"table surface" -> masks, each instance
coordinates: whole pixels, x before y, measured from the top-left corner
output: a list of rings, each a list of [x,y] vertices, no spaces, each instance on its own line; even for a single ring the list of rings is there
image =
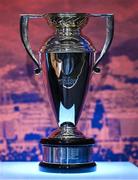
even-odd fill
[[[64,179],[68,180],[68,179],[72,180],[74,179],[78,180],[77,179],[83,180],[81,179],[104,180],[138,180],[138,168],[134,165],[132,163],[126,162],[97,162],[97,169],[95,172],[71,174],[65,174],[57,173],[59,174],[53,173],[40,172],[38,166],[38,162],[0,162],[0,180],[40,180],[44,179],[47,180],[51,179],[60,180]]]

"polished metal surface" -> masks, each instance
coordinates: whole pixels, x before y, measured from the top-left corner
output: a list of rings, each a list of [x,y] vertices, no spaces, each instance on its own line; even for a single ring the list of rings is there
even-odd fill
[[[53,164],[57,163],[64,164],[70,164],[87,163],[92,162],[92,145],[85,145],[79,146],[80,145],[76,146],[43,146],[43,162],[49,163],[53,163]]]
[[[113,36],[114,20],[112,14],[97,14],[75,13],[48,13],[50,14],[38,15],[27,14],[25,15],[21,15],[20,28],[21,38],[26,50],[38,68],[35,71],[36,75],[42,71],[43,81],[46,89],[48,88],[49,97],[56,120],[59,127],[47,138],[41,140],[43,151],[43,160],[40,164],[44,163],[46,167],[50,166],[55,167],[55,163],[58,167],[61,163],[63,168],[68,168],[74,165],[79,167],[79,165],[84,166],[88,164],[91,166],[96,166],[91,157],[92,153],[92,145],[94,144],[94,140],[91,138],[86,138],[81,132],[77,130],[76,125],[78,122],[82,109],[85,99],[92,71],[93,72],[99,72],[100,70],[97,66],[109,48],[112,41]],[[56,30],[55,34],[48,39],[42,47],[39,53],[39,61],[34,55],[29,42],[28,37],[28,25],[29,19],[33,18],[46,18],[49,24],[53,26]],[[90,17],[100,17],[106,19],[106,37],[104,45],[99,57],[96,60],[96,50],[93,45],[88,39],[87,37],[82,35],[81,32],[82,27],[87,24]]]
[[[87,23],[88,19],[88,14],[84,13],[49,13],[51,14],[47,14],[49,15],[47,16],[49,24],[51,24],[51,25],[56,27],[57,28],[79,28],[83,26]]]
[[[77,123],[82,107],[84,99],[88,85],[89,78],[91,71],[91,53],[89,52],[81,53],[83,52],[77,53],[79,52],[69,53],[50,53],[44,52],[46,53],[42,56],[46,56],[47,57],[42,59],[43,78],[45,82],[46,80],[44,79],[48,79],[49,85],[49,92],[51,95],[51,102],[53,103],[54,111],[57,121],[60,125],[64,122],[71,122],[75,124]]]
[[[81,139],[83,138],[84,140],[85,136],[78,130],[77,130],[76,126],[72,123],[68,122],[64,122],[66,123],[62,123],[62,125],[52,133],[50,134],[49,138],[54,138],[59,140],[62,139],[68,140],[67,139],[70,141],[70,139],[76,138]]]
[[[105,18],[106,20],[106,38],[104,44],[104,45],[100,54],[100,55],[96,61],[95,59],[94,65],[92,69],[94,72],[100,72],[100,68],[96,66],[100,63],[100,62],[108,50],[111,44],[113,38],[114,32],[114,18],[113,14],[90,14],[90,17],[98,17]]]
[[[35,72],[36,74],[40,73],[41,69],[41,68],[38,61],[33,52],[30,45],[28,37],[28,25],[29,19],[34,18],[42,18],[43,16],[44,15],[36,14],[38,15],[34,14],[23,14],[22,16],[21,14],[20,21],[20,33],[21,39],[27,52],[32,59],[35,64],[37,68],[36,67]]]
[[[40,60],[42,69],[43,79],[45,83],[48,82],[49,93],[51,102],[56,119],[59,125],[65,122],[71,122],[77,124],[82,108],[84,100],[87,90],[91,73],[91,67],[93,66],[95,49],[81,34],[80,30],[77,26],[76,28],[65,27],[61,28],[57,28],[56,34],[48,39],[47,41],[40,51]],[[75,22],[75,17],[79,21],[78,15],[73,16],[73,18],[71,14],[72,21]],[[61,19],[63,16],[63,21],[65,21],[64,18],[69,18],[66,13],[64,16],[59,15]],[[49,16],[55,19],[56,14]],[[61,25],[62,23],[60,19]]]
[[[49,23],[50,24],[51,24],[57,28],[62,29],[62,33],[70,35],[74,34],[73,33],[74,28],[80,28],[84,26],[87,22],[90,16],[91,17],[98,17],[105,18],[106,20],[106,39],[102,50],[100,55],[96,61],[96,58],[92,69],[92,71],[97,72],[101,71],[100,70],[97,66],[100,62],[103,57],[109,48],[111,44],[113,38],[114,30],[114,16],[111,14],[95,14],[77,13],[51,13],[47,14],[22,14],[20,20],[20,33],[22,41],[26,50],[36,65],[38,67],[35,69],[35,73],[37,74],[41,72],[41,67],[31,48],[28,38],[28,25],[29,19],[38,18],[47,18]]]

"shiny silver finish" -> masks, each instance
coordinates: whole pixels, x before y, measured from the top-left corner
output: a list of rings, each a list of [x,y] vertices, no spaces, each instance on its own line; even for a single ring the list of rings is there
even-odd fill
[[[111,14],[95,14],[77,13],[51,13],[47,14],[22,14],[20,20],[20,32],[22,41],[28,53],[31,57],[35,64],[36,64],[37,68],[35,71],[36,74],[40,73],[41,69],[39,62],[33,53],[28,38],[28,25],[29,19],[36,18],[48,18],[50,24],[54,25],[56,28],[60,28],[67,33],[68,31],[68,34],[72,34],[73,29],[79,27],[77,28],[84,26],[87,22],[89,17],[99,17],[106,18],[106,39],[103,48],[99,57],[96,61],[95,59],[95,63],[92,68],[92,72],[93,71],[97,72],[101,70],[97,67],[97,66],[109,48],[112,41],[114,30],[114,16]]]
[[[84,165],[88,163],[92,163],[93,165],[93,154],[92,147],[93,149],[94,140],[91,138],[87,138],[79,131],[77,129],[73,124],[74,123],[66,122],[61,124],[60,128],[59,128],[52,133],[47,139],[42,139],[41,142],[43,150],[43,158],[42,163],[46,166],[49,164],[56,165],[54,164],[65,165],[67,168],[68,166],[69,165]]]
[[[49,13],[51,14],[47,14],[49,15],[47,16],[49,24],[50,24],[55,27],[58,28],[62,28],[60,29],[67,28],[81,28],[87,23],[88,19],[88,14],[84,13]]]
[[[89,78],[91,73],[91,68],[94,61],[94,56],[95,50],[93,46],[81,35],[80,28],[78,25],[86,23],[86,14],[83,14],[81,17],[77,14],[71,14],[70,16],[67,14],[63,15],[60,14],[56,17],[56,14],[51,14],[46,17],[50,18],[50,23],[54,22],[54,26],[58,26],[55,35],[51,37],[47,41],[40,51],[39,55],[42,69],[43,79],[45,83],[44,84],[48,83],[50,98],[54,113],[57,121],[59,125],[65,122],[71,122],[77,124],[80,115],[84,100],[87,90],[89,82]],[[57,17],[58,22],[55,21]],[[63,23],[63,29],[61,27]]]
[[[87,163],[92,162],[92,145],[79,145],[77,146],[43,146],[43,162],[50,163],[54,163],[64,164],[68,165],[69,164]]]
[[[62,125],[52,133],[50,133],[52,134],[48,137],[52,139],[54,138],[60,140],[58,139],[63,139],[67,140],[75,138],[80,139],[84,138],[83,139],[86,137],[81,132],[77,130],[76,126],[73,125],[73,123],[65,122],[66,123],[62,123]]]
[[[86,138],[82,133],[77,130],[76,125],[79,119],[87,91],[92,71],[99,72],[100,70],[97,66],[108,49],[111,43],[113,35],[113,14],[97,14],[75,13],[52,13],[44,15],[21,15],[20,26],[21,38],[26,49],[28,53],[31,57],[37,67],[34,73],[39,73],[42,69],[42,74],[45,87],[48,88],[49,96],[53,111],[55,115],[57,123],[60,126],[49,137],[41,140],[41,143],[43,147],[43,160],[40,164],[40,166],[49,167],[53,167],[69,168],[74,167],[95,166],[95,164],[92,160],[92,145],[94,144],[94,140],[91,138]],[[43,18],[41,17],[48,19],[48,23],[56,29],[56,33],[48,39],[42,47],[39,52],[39,60],[34,56],[33,52],[29,43],[28,36],[28,20],[31,18]],[[81,34],[81,30],[86,24],[90,17],[101,17],[106,19],[106,39],[102,50],[100,55],[96,61],[96,51],[92,44],[87,40],[86,35],[85,37]]]
[[[44,17],[44,15],[36,14],[23,14],[22,16],[21,14],[20,23],[20,31],[21,39],[27,52],[32,59],[35,64],[37,67],[35,70],[36,75],[37,74],[40,73],[41,69],[41,68],[38,61],[33,52],[30,45],[28,38],[28,25],[29,19],[34,18],[40,18]]]
[[[51,99],[51,103],[52,103],[55,116],[59,125],[65,122],[71,122],[75,124],[77,124],[81,111],[85,96],[87,91],[91,69],[92,64],[91,66],[92,61],[91,52],[71,52],[61,53],[55,52],[57,53],[52,53],[44,52],[46,53],[42,53],[42,60],[41,58],[43,73],[43,78],[45,82],[48,81],[49,87],[49,92]]]
[[[114,18],[113,14],[90,14],[90,16],[95,17],[101,17],[106,19],[106,37],[104,45],[99,57],[97,58],[99,59],[95,60],[94,66],[93,66],[92,70],[96,72],[99,72],[100,70],[97,66],[104,56],[109,48],[111,44],[113,38],[114,30]]]
[[[50,135],[47,141],[45,139],[45,143],[42,139],[41,143],[43,146],[43,163],[50,163],[57,164],[55,163],[63,164],[67,164],[65,165],[72,164],[80,164],[92,162],[92,149],[94,142],[93,138],[88,140],[79,130],[78,132],[77,128],[72,123],[64,122],[66,123],[62,123],[62,125]]]

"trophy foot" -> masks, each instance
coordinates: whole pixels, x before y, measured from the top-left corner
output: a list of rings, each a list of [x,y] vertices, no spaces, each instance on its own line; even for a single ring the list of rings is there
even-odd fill
[[[83,173],[92,172],[96,171],[96,164],[95,162],[75,164],[62,164],[54,163],[56,164],[50,163],[49,163],[41,161],[39,164],[39,170],[43,172],[56,173]]]
[[[62,124],[60,128],[55,131],[52,134],[49,138],[42,139],[41,142],[43,150],[43,160],[39,165],[39,169],[42,171],[48,172],[65,173],[75,173],[88,172],[92,172],[96,170],[96,163],[92,161],[94,160],[92,158],[94,139],[92,138],[87,138],[79,131],[76,128],[72,123],[68,122]]]

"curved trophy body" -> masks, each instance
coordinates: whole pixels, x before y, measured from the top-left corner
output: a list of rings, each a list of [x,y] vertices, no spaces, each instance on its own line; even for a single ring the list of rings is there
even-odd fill
[[[41,56],[41,60],[43,77],[44,81],[48,80],[50,97],[53,104],[53,109],[55,113],[56,118],[59,125],[65,122],[71,122],[74,124],[76,124],[79,118],[88,84],[90,73],[91,75],[93,61],[94,57],[94,49],[84,37],[80,33],[80,28],[87,22],[87,17],[83,15],[71,16],[65,18],[62,14],[52,14],[48,17],[51,24],[55,22],[56,31],[56,35],[55,35],[47,41],[40,52]],[[57,19],[54,19],[56,15]]]
[[[41,140],[41,142],[43,149],[43,160],[40,165],[41,170],[52,171],[52,172],[60,169],[60,172],[65,172],[65,168],[69,172],[79,172],[81,168],[95,167],[95,163],[92,158],[92,147],[94,143],[93,138],[86,138],[81,132],[77,130],[76,125],[79,119],[88,87],[90,78],[92,71],[99,72],[98,64],[111,44],[113,33],[113,16],[106,14],[102,15],[79,13],[53,13],[45,15],[21,15],[21,36],[24,46],[38,68],[34,71],[37,73],[42,70],[43,80],[45,85],[48,90],[52,108],[59,126],[49,137]],[[56,33],[47,40],[39,52],[39,62],[35,57],[29,44],[27,32],[28,26],[28,19],[42,17],[48,19],[48,23],[56,29]],[[81,33],[81,29],[87,22],[90,16],[97,17],[105,17],[107,26],[106,33],[106,40],[102,51],[98,59],[95,59],[95,50],[91,43]]]

